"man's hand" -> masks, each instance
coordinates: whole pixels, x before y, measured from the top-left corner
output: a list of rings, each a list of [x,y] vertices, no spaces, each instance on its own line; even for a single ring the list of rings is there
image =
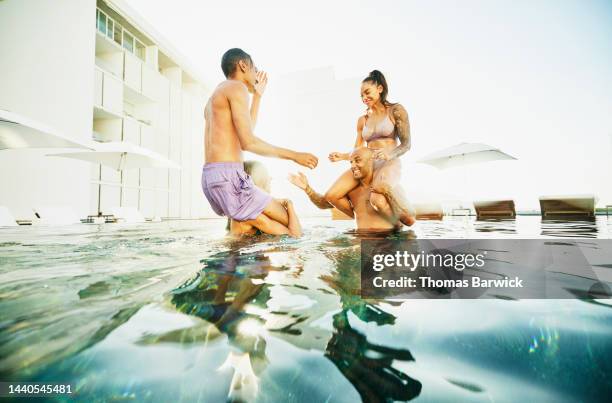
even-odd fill
[[[308,168],[313,169],[318,165],[318,158],[312,154],[308,153],[306,153],[296,152],[294,157],[291,159],[298,164]]]
[[[331,162],[335,162],[343,160],[346,160],[347,155],[343,153],[337,152],[331,152],[328,157]]]
[[[263,71],[258,71],[256,74],[257,83],[254,85],[256,95],[262,96],[265,91],[267,84],[268,80],[267,73]]]
[[[288,179],[290,182],[299,188],[305,191],[309,185],[307,177],[301,172],[300,172],[296,174],[289,174]]]

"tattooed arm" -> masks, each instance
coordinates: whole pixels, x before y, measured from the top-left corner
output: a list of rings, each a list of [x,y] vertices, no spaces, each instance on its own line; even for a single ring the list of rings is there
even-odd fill
[[[296,186],[301,189],[306,193],[309,198],[311,202],[321,209],[329,209],[334,207],[326,200],[325,196],[318,193],[311,188],[308,182],[307,177],[301,172],[297,174],[289,174],[289,181]]]
[[[312,203],[316,205],[318,208],[323,209],[329,209],[333,208],[333,205],[328,202],[324,196],[316,192],[308,185],[305,191]]]
[[[399,104],[395,104],[392,108],[391,112],[395,122],[395,132],[400,141],[400,145],[399,145],[389,153],[389,159],[396,158],[406,153],[411,147],[410,125],[409,124],[408,115],[404,107]]]

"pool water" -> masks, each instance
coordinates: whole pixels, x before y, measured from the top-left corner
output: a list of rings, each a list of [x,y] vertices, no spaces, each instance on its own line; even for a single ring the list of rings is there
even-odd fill
[[[223,220],[177,221],[131,225],[84,225],[56,228],[32,227],[0,229],[0,381],[70,382],[75,393],[72,397],[53,397],[50,401],[216,402],[230,400],[269,402],[336,402],[412,400],[422,402],[605,401],[612,391],[612,312],[609,300],[441,300],[365,301],[360,298],[359,236],[350,231],[352,222],[314,218],[304,220],[305,236],[298,240],[263,236],[242,241],[225,238]],[[587,222],[541,222],[539,217],[522,217],[506,221],[476,221],[468,216],[416,224],[409,236],[420,238],[612,238],[612,220],[603,217]]]

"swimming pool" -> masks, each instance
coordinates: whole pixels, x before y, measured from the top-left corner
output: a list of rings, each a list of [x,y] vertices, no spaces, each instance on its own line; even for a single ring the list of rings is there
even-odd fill
[[[224,239],[223,220],[175,221],[137,225],[81,225],[61,228],[25,227],[0,230],[0,380],[72,382],[77,395],[56,401],[223,401],[229,398],[253,401],[338,402],[402,400],[431,401],[601,401],[611,391],[612,311],[608,301],[554,300],[412,300],[400,302],[365,302],[359,298],[359,239],[349,231],[351,222],[314,218],[304,220],[305,236],[298,240],[261,237],[247,242]],[[471,238],[612,237],[612,221],[602,217],[590,222],[541,222],[539,217],[520,216],[515,220],[477,222],[465,216],[416,224],[413,235],[420,238]]]

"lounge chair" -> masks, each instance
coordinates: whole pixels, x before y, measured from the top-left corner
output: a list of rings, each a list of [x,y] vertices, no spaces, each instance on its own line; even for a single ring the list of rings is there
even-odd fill
[[[4,206],[0,206],[0,227],[9,227],[18,226],[18,225],[15,219],[10,212],[7,207]]]
[[[40,225],[49,225],[53,226],[60,225],[65,225],[80,224],[81,222],[78,216],[71,208],[63,206],[39,206],[34,208],[33,208],[35,215],[38,219],[36,223]]]
[[[133,223],[143,223],[146,221],[144,217],[140,211],[134,207],[115,207],[110,209],[110,213],[120,222]]]
[[[516,218],[516,213],[514,201],[506,199],[507,200],[499,200],[477,201],[474,202],[474,207],[476,211],[477,219],[490,218]]]
[[[417,203],[413,205],[413,206],[416,211],[416,220],[442,220],[444,215],[442,207],[440,203]]]
[[[81,219],[81,223],[94,224],[114,223],[118,221],[117,220],[114,215],[110,214],[100,214],[96,215],[88,215],[86,219]]]
[[[595,206],[596,200],[595,195],[587,194],[585,195],[572,195],[550,196],[541,196],[539,199],[542,218],[595,218]]]

